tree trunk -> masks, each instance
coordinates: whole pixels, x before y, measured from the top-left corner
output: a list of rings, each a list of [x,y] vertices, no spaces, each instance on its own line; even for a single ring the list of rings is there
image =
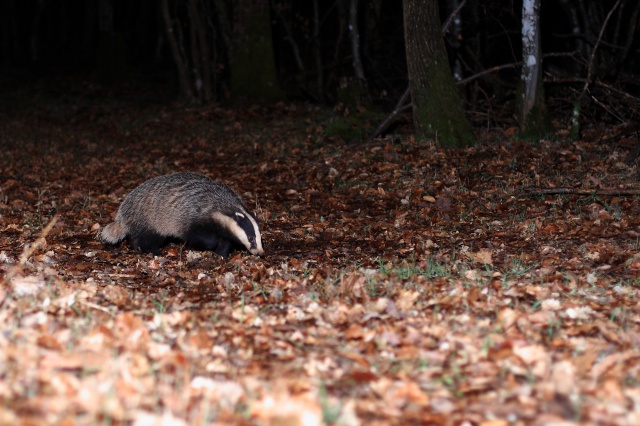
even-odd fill
[[[202,13],[198,8],[196,0],[189,0],[188,7],[192,33],[191,37],[192,41],[193,68],[196,70],[196,76],[200,81],[196,80],[195,88],[202,103],[207,103],[211,102],[213,96],[212,87],[212,73],[210,63],[210,50],[205,28],[202,17]]]
[[[233,49],[231,53],[231,91],[233,97],[258,98],[265,100],[277,100],[283,98],[277,77],[273,50],[269,4],[269,0],[240,0],[233,3]]]
[[[474,138],[469,122],[465,116],[460,97],[453,80],[441,31],[438,6],[438,0],[404,0],[404,17],[406,53],[416,135],[418,139],[433,138],[443,147],[460,147],[474,144]]]
[[[547,134],[550,130],[550,124],[545,103],[542,75],[542,59],[540,41],[539,10],[540,6],[540,0],[524,0],[523,5],[522,30],[523,54],[522,79],[522,95],[520,109],[520,128],[521,134],[531,137],[537,137]]]
[[[313,0],[313,41],[314,39],[313,47],[317,72],[317,91],[320,102],[324,102],[324,76],[323,74],[324,70],[322,56],[322,52],[320,44],[320,17],[318,5],[318,0]]]
[[[45,8],[45,0],[38,0],[37,5],[36,11],[34,16],[32,24],[31,41],[31,59],[33,62],[37,62],[39,58],[40,36],[40,24],[43,12]]]
[[[115,31],[114,26],[115,15],[114,10],[114,4],[112,0],[102,0],[98,2],[98,27],[99,31],[98,44],[96,51],[96,62],[95,77],[100,84],[111,85],[118,85],[123,83],[126,79],[128,71],[126,48],[126,42],[123,33]]]
[[[161,0],[161,7],[165,31],[168,43],[177,68],[180,91],[181,97],[185,99],[189,102],[193,102],[194,98],[189,81],[187,69],[187,62],[181,53],[174,31],[173,21],[170,14],[168,0]]]
[[[354,74],[361,84],[366,84],[366,81],[363,67],[360,55],[360,36],[358,24],[358,0],[351,0],[349,7],[349,26],[351,46],[353,59]]]

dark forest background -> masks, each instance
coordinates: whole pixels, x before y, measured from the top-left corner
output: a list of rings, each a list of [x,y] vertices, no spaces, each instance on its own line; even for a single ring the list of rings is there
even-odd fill
[[[166,6],[179,53],[184,60],[192,93],[186,100],[191,103],[224,102],[233,99],[231,53],[244,33],[234,30],[243,22],[239,10],[263,3],[264,17],[270,24],[272,47],[277,79],[283,98],[332,105],[353,100],[355,86],[357,101],[387,109],[392,107],[408,86],[404,42],[402,2],[397,0],[276,0],[268,1],[190,0],[99,0],[6,0],[0,3],[0,72],[4,85],[48,81],[51,77],[79,79],[108,87],[153,87],[155,93],[167,99],[186,98],[176,70],[176,54],[172,53],[162,6]],[[556,117],[568,117],[588,77],[591,84],[589,98],[583,108],[586,119],[617,123],[631,120],[638,113],[640,43],[637,35],[640,16],[640,3],[635,0],[542,0],[540,16],[546,91],[549,105]],[[476,124],[507,125],[513,120],[514,100],[519,82],[521,54],[521,1],[440,0],[439,5],[442,23],[449,20],[444,36],[453,74],[461,90],[469,118]],[[361,56],[363,76],[354,67],[354,47],[350,22],[354,7],[356,12],[358,52]],[[242,67],[263,67],[263,60],[258,58],[253,64],[244,63]]]

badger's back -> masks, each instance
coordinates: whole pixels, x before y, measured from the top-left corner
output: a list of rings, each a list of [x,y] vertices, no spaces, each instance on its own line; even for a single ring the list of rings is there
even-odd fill
[[[203,175],[195,173],[186,172],[171,174],[150,179],[134,189],[121,204],[115,220],[124,223],[130,230],[139,227],[150,227],[157,232],[166,237],[183,238],[191,224],[198,221],[207,220],[213,211],[221,211],[227,214],[233,214],[235,209],[240,208],[247,212],[246,207],[235,193],[228,186],[215,182]]]
[[[152,251],[161,243],[154,240],[172,237],[188,241],[194,239],[194,231],[209,233],[203,237],[195,235],[196,240],[206,241],[205,245],[216,245],[217,239],[228,240],[237,240],[253,253],[262,254],[262,248],[258,225],[236,193],[226,185],[215,182],[203,175],[189,172],[181,172],[153,178],[136,187],[124,200],[118,210],[115,222],[106,226],[102,231],[101,240],[110,243],[116,243],[128,236],[135,241],[151,238],[153,240],[149,246]],[[245,235],[237,235],[249,232],[247,239],[257,241],[258,247],[252,247],[251,243],[245,242]],[[243,218],[245,227],[236,225],[237,217]],[[134,243],[140,246],[144,243]]]

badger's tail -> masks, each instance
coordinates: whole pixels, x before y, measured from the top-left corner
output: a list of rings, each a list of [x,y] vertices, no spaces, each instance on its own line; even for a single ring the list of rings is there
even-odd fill
[[[99,237],[101,241],[105,243],[116,244],[121,241],[125,238],[127,234],[127,230],[123,223],[119,221],[115,221],[105,226],[101,232]]]

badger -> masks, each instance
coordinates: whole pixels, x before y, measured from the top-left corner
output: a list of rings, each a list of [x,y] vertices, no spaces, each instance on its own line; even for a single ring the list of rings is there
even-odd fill
[[[264,253],[259,225],[256,218],[250,213],[237,194],[228,186],[214,181],[201,174],[189,172],[180,172],[153,178],[141,184],[130,192],[119,207],[115,221],[104,227],[99,237],[103,243],[116,244],[127,238],[132,249],[159,254],[159,248],[170,239],[178,239],[200,249],[213,251],[223,257],[227,257],[231,249],[242,248],[253,254],[260,255]]]

